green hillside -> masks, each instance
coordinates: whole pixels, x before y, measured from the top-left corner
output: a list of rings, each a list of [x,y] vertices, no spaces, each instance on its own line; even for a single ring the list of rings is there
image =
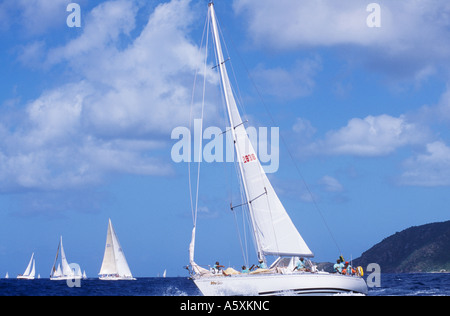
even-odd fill
[[[450,221],[447,221],[411,227],[386,238],[362,254],[360,258],[353,260],[354,266],[359,265],[366,268],[369,263],[378,263],[383,273],[435,272],[450,272]]]

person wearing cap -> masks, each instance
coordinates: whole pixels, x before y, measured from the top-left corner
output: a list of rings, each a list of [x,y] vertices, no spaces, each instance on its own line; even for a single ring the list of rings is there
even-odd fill
[[[219,264],[219,262],[217,261],[214,266],[213,269],[214,269],[214,273],[216,273],[220,272],[221,268],[224,268],[224,266]]]
[[[341,275],[343,266],[340,259],[337,259],[336,261],[336,265],[335,263],[333,267],[334,268],[334,272],[336,273],[340,273]]]
[[[259,264],[257,266],[258,269],[267,269],[267,266],[262,259],[259,259]]]
[[[300,271],[304,271],[308,270],[306,268],[306,262],[305,264],[304,259],[302,256],[298,262],[297,261],[297,265],[294,269],[294,271],[296,270]]]
[[[345,263],[344,269],[342,270],[342,274],[351,275],[353,274],[353,270],[351,266],[347,260]]]

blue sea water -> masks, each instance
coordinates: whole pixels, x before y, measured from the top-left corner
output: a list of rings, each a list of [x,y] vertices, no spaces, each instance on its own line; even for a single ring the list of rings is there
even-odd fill
[[[51,281],[47,279],[26,280],[8,279],[0,279],[0,296],[179,296],[200,296],[201,294],[193,282],[186,277],[178,277],[170,278],[139,278],[135,281],[102,281],[95,279],[81,280],[80,287],[69,287],[65,281]],[[427,274],[381,274],[381,287],[369,288],[368,296],[450,296],[450,274],[446,273]]]
[[[381,286],[377,287],[369,288],[369,296],[450,296],[450,273],[415,273],[391,274],[381,273]]]

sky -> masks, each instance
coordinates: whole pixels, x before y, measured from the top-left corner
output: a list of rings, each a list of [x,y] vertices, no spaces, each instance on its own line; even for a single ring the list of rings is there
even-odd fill
[[[197,165],[174,161],[171,152],[178,139],[171,139],[174,128],[190,126],[192,118],[200,118],[199,96],[191,97],[204,80],[207,92],[204,113],[204,126],[227,127],[219,94],[218,74],[210,67],[203,71],[205,51],[202,40],[208,1],[181,0],[163,1],[142,0],[76,1],[80,8],[81,27],[68,27],[68,0],[7,0],[0,2],[0,277],[22,273],[34,251],[37,271],[43,278],[49,275],[61,234],[69,262],[78,263],[90,277],[97,277],[103,256],[108,221],[110,217],[134,276],[153,277],[167,269],[167,276],[187,276],[188,250],[193,224],[188,171],[191,167],[193,193],[196,187]],[[237,77],[239,95],[248,125],[280,130],[278,169],[267,174],[296,227],[319,261],[333,261],[342,253],[345,258],[355,258],[387,236],[412,226],[449,220],[450,187],[450,4],[447,0],[387,1],[240,0],[216,1],[215,7],[233,70],[229,77]],[[227,162],[201,163],[195,261],[202,266],[216,261],[239,268],[247,256],[254,261],[253,244],[241,249],[239,238],[251,239],[241,225],[243,210],[230,211],[230,203],[239,204],[234,164]]]

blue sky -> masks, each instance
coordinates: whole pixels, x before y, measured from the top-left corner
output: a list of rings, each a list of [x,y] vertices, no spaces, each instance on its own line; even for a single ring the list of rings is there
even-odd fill
[[[5,0],[0,6],[0,275],[22,273],[33,251],[36,256],[37,272],[46,277],[50,271],[61,234],[69,261],[79,263],[89,276],[96,276],[102,261],[108,218],[112,219],[132,271],[137,276],[153,276],[167,269],[169,276],[185,275],[192,226],[187,163],[173,163],[171,131],[178,126],[188,126],[192,88],[195,72],[203,64],[203,51],[200,46],[208,1],[149,1],[135,0],[95,1],[79,0],[82,23],[81,28],[69,28],[66,23],[68,0]],[[215,1],[217,14],[228,46],[249,123],[255,126],[278,127],[288,147],[280,143],[280,167],[270,178],[294,223],[319,261],[334,261],[339,254],[334,239],[345,257],[354,258],[387,236],[410,226],[449,219],[450,149],[449,27],[450,5],[446,0],[424,1],[376,1],[380,6],[381,27],[368,27],[366,20],[370,13],[366,9],[371,1],[351,0],[341,1],[235,0]],[[217,260],[238,267],[243,263],[233,214],[229,210],[230,196],[235,196],[234,167],[228,162],[202,165],[196,258],[198,264],[210,264]],[[218,90],[217,76],[210,72],[207,77],[208,90],[213,91],[207,100],[206,124],[221,126],[223,110],[215,108],[213,98]],[[302,181],[302,176],[326,221],[325,225]]]

